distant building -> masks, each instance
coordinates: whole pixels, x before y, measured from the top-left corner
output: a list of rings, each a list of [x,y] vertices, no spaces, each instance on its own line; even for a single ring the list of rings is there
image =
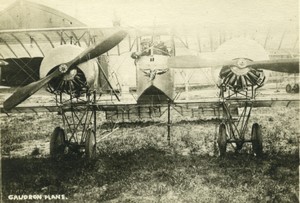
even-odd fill
[[[59,11],[46,6],[40,4],[34,3],[24,0],[18,0],[0,13],[0,30],[23,29],[32,29],[36,28],[38,29],[45,28],[68,27],[85,27],[86,25],[74,18]]]

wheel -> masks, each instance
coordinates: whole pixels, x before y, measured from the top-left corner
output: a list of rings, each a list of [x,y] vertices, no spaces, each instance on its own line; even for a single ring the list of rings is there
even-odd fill
[[[95,132],[93,130],[89,129],[88,128],[87,133],[85,144],[85,152],[87,159],[93,159],[95,157],[96,153],[96,139]]]
[[[222,123],[223,124],[220,124],[219,128],[219,132],[217,141],[219,149],[220,155],[221,157],[225,155],[226,154],[227,140],[226,129],[226,125]]]
[[[293,90],[295,93],[299,93],[299,85],[297,84],[296,83],[293,87]]]
[[[289,84],[287,85],[286,86],[286,91],[287,93],[291,93],[292,89],[291,85]]]
[[[53,159],[54,158],[58,155],[60,155],[64,154],[65,144],[65,133],[63,129],[59,127],[56,127],[51,135],[50,144],[50,155]]]
[[[261,156],[262,154],[263,148],[262,141],[263,143],[262,139],[261,128],[259,124],[255,123],[252,126],[251,136],[253,152],[258,156]]]

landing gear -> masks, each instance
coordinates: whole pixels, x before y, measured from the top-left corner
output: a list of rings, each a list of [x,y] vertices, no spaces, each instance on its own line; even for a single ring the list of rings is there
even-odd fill
[[[294,84],[293,88],[291,84],[287,84],[286,87],[286,92],[289,93],[299,93],[299,85],[298,84]]]
[[[299,93],[299,85],[297,84],[295,84],[293,88],[293,90],[295,93]]]
[[[50,155],[52,158],[56,158],[56,157],[64,154],[65,146],[66,146],[65,139],[65,132],[62,128],[58,127],[56,127],[51,135],[50,144]]]
[[[218,145],[220,154],[221,157],[225,156],[226,152],[227,142],[226,125],[222,123],[223,124],[220,124],[219,128],[219,132],[217,140]]]
[[[226,153],[227,144],[230,143],[235,143],[234,147],[236,152],[242,150],[244,143],[252,143],[252,145],[253,153],[258,157],[262,155],[263,151],[263,142],[261,130],[261,127],[258,123],[254,123],[252,126],[251,135],[251,139],[246,139],[245,137],[246,133],[246,129],[248,125],[248,120],[250,115],[249,111],[248,114],[246,118],[244,113],[241,115],[237,121],[233,120],[231,116],[226,118],[220,125],[217,140],[217,142],[220,154],[220,157],[224,157]],[[242,122],[241,124],[241,120],[245,120]]]
[[[255,123],[252,126],[251,136],[253,152],[257,155],[255,156],[261,156],[262,154],[263,148],[262,143],[262,139],[261,128],[259,124]]]
[[[262,137],[260,125],[258,123],[254,123],[252,127],[251,135],[247,136],[248,132],[248,128],[249,120],[252,110],[256,93],[255,94],[256,89],[252,88],[249,96],[247,93],[241,94],[241,92],[236,92],[233,94],[228,93],[228,96],[224,96],[224,92],[221,92],[222,102],[221,100],[221,105],[223,109],[223,113],[222,122],[219,127],[219,132],[217,141],[219,149],[220,156],[224,156],[226,153],[226,147],[229,142],[236,152],[240,152],[242,149],[245,143],[252,143],[253,148],[253,152],[258,156],[262,155]]]
[[[86,98],[80,100],[77,98],[72,98],[72,95],[68,95],[71,97],[65,101],[66,98],[61,94],[59,96],[56,100],[60,109],[59,113],[62,117],[63,124],[63,128],[57,127],[52,134],[50,144],[50,153],[51,157],[56,157],[66,152],[71,153],[75,153],[81,157],[85,157],[89,160],[95,157],[96,151],[96,109],[95,105],[96,99],[96,93],[95,92],[91,93],[86,93]]]
[[[287,93],[291,93],[292,92],[292,88],[290,84],[287,84],[286,87],[286,91]]]
[[[92,129],[88,129],[87,131],[85,145],[85,154],[87,159],[91,159],[95,158],[96,152],[96,134]]]

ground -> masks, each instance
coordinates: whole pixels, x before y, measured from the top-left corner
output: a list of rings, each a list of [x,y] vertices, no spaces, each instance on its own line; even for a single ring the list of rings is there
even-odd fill
[[[251,144],[246,144],[242,151],[236,154],[229,145],[227,156],[220,158],[216,146],[216,135],[218,120],[185,120],[174,122],[172,128],[171,144],[168,146],[166,125],[155,121],[119,124],[118,129],[105,138],[109,125],[103,125],[97,132],[100,141],[97,145],[97,158],[92,161],[87,161],[83,158],[73,155],[54,160],[49,157],[49,147],[50,135],[54,128],[60,124],[60,119],[58,115],[49,113],[41,114],[15,114],[8,116],[2,114],[1,119],[2,184],[2,202],[14,202],[8,200],[8,195],[40,195],[63,194],[68,198],[60,202],[198,202],[299,202],[299,108],[274,107],[254,109],[249,123],[257,122],[261,124],[264,138],[264,153],[261,158],[253,155]],[[101,113],[97,117],[101,121]],[[106,122],[102,121],[99,125]]]

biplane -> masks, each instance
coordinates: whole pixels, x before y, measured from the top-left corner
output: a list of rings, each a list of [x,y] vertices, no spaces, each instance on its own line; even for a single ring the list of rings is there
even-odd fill
[[[178,55],[178,47],[175,42],[181,41],[187,49],[187,44],[183,42],[175,31],[164,27],[159,29],[147,28],[123,28],[119,27],[107,28],[67,27],[47,27],[26,29],[0,30],[0,45],[6,49],[1,49],[1,67],[7,67],[11,64],[18,64],[25,74],[39,74],[24,83],[10,97],[5,100],[1,109],[1,113],[20,113],[57,112],[62,118],[62,125],[55,127],[51,136],[50,147],[50,155],[55,157],[69,151],[85,154],[88,159],[94,157],[96,151],[97,111],[105,112],[106,119],[115,120],[130,120],[159,117],[167,112],[167,123],[168,139],[170,143],[171,127],[171,109],[182,115],[190,115],[196,117],[203,115],[208,115],[220,118],[219,131],[217,141],[221,155],[226,154],[227,143],[234,143],[237,151],[242,149],[244,143],[252,142],[254,154],[262,155],[262,143],[261,126],[257,123],[253,123],[250,139],[245,138],[252,108],[259,107],[270,107],[279,103],[286,106],[298,105],[299,99],[273,99],[257,98],[257,91],[265,84],[267,75],[264,71],[273,71],[289,73],[299,73],[299,58],[269,60],[269,56],[265,49],[255,41],[244,38],[239,38],[222,41],[221,45],[208,57],[200,53],[183,55]],[[176,70],[195,69],[206,69],[210,68],[216,77],[219,96],[214,98],[191,100],[180,99],[175,90],[174,75]],[[131,55],[127,55],[136,68],[136,94],[135,101],[122,100],[108,78],[107,71],[108,63],[122,55],[125,45]],[[49,92],[54,95],[55,102],[51,104],[26,104],[27,99],[44,87]],[[110,94],[115,97],[109,100],[105,99],[105,94],[103,80],[110,89]],[[24,54],[19,56],[15,49],[21,49]],[[49,16],[45,21],[53,22],[53,16]],[[33,54],[33,45],[38,53]],[[14,56],[7,57],[7,52]],[[37,72],[28,73],[29,69]],[[66,22],[65,15],[62,22]],[[200,40],[196,38],[197,45]]]

